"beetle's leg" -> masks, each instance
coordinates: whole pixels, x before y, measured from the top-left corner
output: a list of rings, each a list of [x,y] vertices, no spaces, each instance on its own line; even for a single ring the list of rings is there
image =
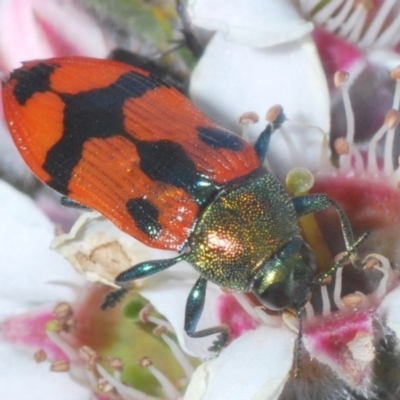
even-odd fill
[[[186,254],[182,254],[176,257],[168,259],[156,260],[145,261],[141,263],[137,264],[121,273],[116,277],[115,282],[117,284],[122,284],[130,281],[147,277],[162,271],[182,261],[186,258]]]
[[[261,164],[264,162],[268,149],[271,136],[273,132],[281,126],[286,119],[282,109],[280,109],[278,114],[276,115],[274,120],[268,124],[266,128],[261,133],[256,141],[254,145],[254,149],[256,153]]]
[[[186,45],[192,53],[194,57],[198,60],[202,55],[204,51],[204,47],[200,44],[196,36],[193,31],[186,9],[181,0],[176,0],[176,9],[182,23],[182,27],[181,31],[184,37],[184,40]]]
[[[217,339],[213,342],[213,346],[208,349],[217,353],[227,344],[229,334],[229,328],[222,325],[198,331],[195,331],[203,310],[206,295],[207,279],[200,277],[196,282],[189,295],[186,305],[184,329],[190,337],[197,338],[208,336],[214,334],[218,334]]]
[[[339,204],[335,200],[331,199],[325,194],[314,194],[310,195],[295,197],[291,200],[299,217],[309,214],[317,212],[325,209],[331,206],[335,207],[336,210],[339,216],[344,239],[347,251],[349,251],[352,247],[354,243],[354,237],[352,229],[347,217],[345,213]]]
[[[114,290],[108,294],[107,295],[104,300],[100,307],[103,311],[107,310],[107,309],[115,307],[123,298],[128,291],[129,291],[129,287],[124,286],[117,290]]]
[[[122,286],[121,288],[107,295],[101,307],[104,310],[115,306],[123,297],[128,290],[126,283],[133,280],[147,277],[162,271],[185,259],[186,254],[182,254],[174,258],[159,260],[146,261],[138,264],[124,271],[117,276],[115,280],[115,283]]]
[[[62,196],[60,201],[62,206],[70,208],[72,208],[87,211],[92,211],[92,209],[70,198],[66,196]]]
[[[369,236],[370,232],[366,232],[354,242],[354,243],[347,251],[343,253],[339,259],[335,261],[334,265],[328,270],[321,274],[320,274],[314,278],[313,283],[320,285],[331,275],[339,268],[342,267],[347,260],[352,258],[352,257],[356,252],[357,247]]]

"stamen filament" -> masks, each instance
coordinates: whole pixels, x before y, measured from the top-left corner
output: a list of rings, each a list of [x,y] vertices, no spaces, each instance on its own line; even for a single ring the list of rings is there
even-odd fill
[[[354,170],[359,173],[363,171],[364,169],[364,161],[360,152],[357,148],[354,148],[352,154],[354,158]]]
[[[312,129],[316,130],[321,133],[322,137],[321,150],[319,164],[320,166],[319,171],[323,171],[326,169],[331,169],[330,156],[331,158],[331,152],[329,144],[329,137],[328,133],[318,126],[312,125],[299,121],[288,119],[293,125],[308,129]]]
[[[78,352],[71,346],[60,337],[59,334],[52,332],[47,330],[46,333],[53,343],[57,345],[67,356],[71,361],[78,361],[80,358]]]
[[[391,175],[394,171],[393,158],[393,146],[395,133],[395,129],[389,129],[387,133],[385,142],[384,153],[384,171],[387,175]]]
[[[159,400],[158,398],[148,395],[132,387],[129,387],[125,385],[120,381],[114,378],[114,376],[110,374],[99,364],[96,365],[98,371],[100,375],[110,383],[117,391],[121,395],[124,400]]]
[[[376,46],[383,47],[391,47],[396,45],[398,40],[398,36],[400,27],[400,14],[398,14],[391,23],[385,30],[378,38],[376,41]]]
[[[381,5],[377,13],[368,28],[360,42],[360,46],[365,48],[371,46],[374,42],[379,34],[391,10],[395,4],[397,0],[385,0]]]
[[[360,39],[364,25],[365,25],[368,13],[362,5],[358,5],[360,6],[357,6],[352,15],[352,20],[345,24],[345,26],[343,27],[343,31],[346,25],[350,28],[348,35],[348,40],[354,42],[358,42]]]
[[[333,295],[333,299],[335,304],[338,309],[340,309],[343,305],[341,297],[342,289],[342,281],[343,267],[340,267],[336,269],[335,278],[335,282]]]
[[[285,141],[287,145],[290,155],[291,160],[294,165],[299,165],[300,160],[299,159],[299,153],[296,149],[294,142],[291,137],[289,133],[287,131],[282,125],[279,129],[280,133],[282,137]]]
[[[152,316],[148,316],[147,318],[148,322],[150,322],[158,326],[164,327],[165,328],[170,332],[175,332],[173,326],[168,322],[160,318]]]
[[[396,131],[394,127],[388,131],[386,138],[384,152],[384,169],[385,173],[389,175],[394,173],[393,157],[393,147],[395,131]],[[393,109],[398,111],[400,108],[400,68],[398,67],[391,72],[391,76],[396,82],[395,91],[393,101]],[[400,22],[400,15],[399,20]]]
[[[181,366],[186,376],[189,378],[193,375],[194,369],[185,355],[178,344],[173,340],[166,334],[162,334],[161,337],[168,346],[174,356],[178,362]]]
[[[386,132],[388,128],[384,125],[382,125],[382,126],[374,135],[371,139],[368,146],[367,167],[367,171],[371,174],[375,174],[379,171],[378,169],[376,153],[376,149],[378,141],[381,139]]]
[[[343,159],[342,166],[344,170],[348,170],[350,167],[353,150],[354,137],[355,131],[355,119],[351,103],[349,92],[346,83],[348,79],[348,74],[343,71],[337,71],[334,78],[336,87],[340,87],[342,95],[345,113],[346,119],[346,127],[347,129],[346,134],[346,138],[349,148],[349,154],[341,157]]]
[[[340,27],[348,17],[352,9],[354,4],[354,0],[352,0],[345,2],[345,3],[337,15],[327,21],[326,26],[326,28],[330,31],[334,31]]]
[[[389,175],[393,174],[394,169],[393,160],[393,147],[395,131],[400,121],[400,113],[397,109],[392,109],[387,112],[385,117],[384,124],[388,130],[386,137],[384,152],[384,172]]]
[[[335,0],[330,2],[322,8],[315,14],[314,19],[317,23],[322,24],[323,24],[328,21],[328,22],[333,20],[332,16],[342,4],[344,0]]]
[[[239,118],[239,122],[242,126],[242,138],[247,141],[249,141],[249,129],[250,125],[257,123],[259,120],[259,116],[254,112],[249,111],[251,112],[246,112]]]
[[[176,399],[180,397],[180,393],[174,386],[168,378],[151,363],[150,364],[146,366],[151,373],[157,380],[161,386],[164,393],[167,397],[169,399]]]
[[[98,383],[97,378],[94,373],[94,372],[85,368],[83,368],[83,374],[81,373],[77,374],[76,371],[72,376],[75,380],[82,383],[87,386],[87,383],[88,381],[91,388],[96,388]],[[87,379],[86,383],[83,378],[82,379],[83,375]],[[75,368],[70,371],[71,376],[71,372],[75,371]]]
[[[329,315],[331,311],[331,307],[329,298],[328,293],[327,287],[328,286],[324,285],[319,289],[321,290],[322,306],[322,315]]]
[[[301,9],[302,9],[305,14],[311,14],[314,8],[318,6],[320,4],[320,0],[300,0]],[[335,2],[338,3],[338,0],[336,0],[329,3],[329,6],[330,4]],[[340,2],[343,0],[340,0],[339,3],[340,6]]]

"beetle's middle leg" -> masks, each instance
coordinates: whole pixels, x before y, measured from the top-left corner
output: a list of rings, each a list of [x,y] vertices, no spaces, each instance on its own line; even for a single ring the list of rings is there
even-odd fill
[[[227,344],[229,336],[229,328],[224,325],[217,326],[197,331],[196,330],[197,325],[202,313],[204,306],[206,294],[207,280],[201,276],[196,282],[190,293],[186,304],[184,329],[189,336],[194,338],[198,338],[216,334],[218,335],[212,346],[208,349],[217,353]]]

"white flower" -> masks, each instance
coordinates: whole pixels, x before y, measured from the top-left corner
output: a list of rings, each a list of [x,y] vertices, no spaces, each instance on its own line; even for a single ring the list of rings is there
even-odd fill
[[[269,399],[278,399],[289,376],[292,366],[296,337],[295,333],[276,327],[263,325],[253,331],[247,332],[237,339],[218,357],[201,365],[196,371],[184,397],[185,400],[209,400],[252,399],[256,400]]]
[[[69,234],[60,235],[52,241],[52,248],[60,253],[69,260],[78,272],[85,275],[88,280],[103,283],[115,288],[114,278],[121,272],[142,261],[167,258],[173,257],[176,253],[169,251],[158,250],[147,247],[117,228],[110,222],[96,212],[81,215]],[[211,337],[200,339],[189,338],[183,331],[186,299],[199,274],[185,262],[183,262],[150,278],[141,281],[133,287],[153,305],[158,312],[164,316],[173,327],[181,346],[190,354],[197,357],[206,357],[212,354],[206,350],[211,346],[213,338]],[[218,325],[218,319],[215,304],[222,291],[216,285],[210,284],[208,288],[205,309],[199,326],[203,328]]]
[[[249,127],[250,141],[254,141],[265,125],[264,115],[269,108],[276,104],[284,105],[285,114],[291,119],[319,127],[327,133],[330,127],[329,106],[329,95],[325,77],[310,32],[313,27],[299,16],[290,1],[257,1],[211,2],[204,0],[194,0],[189,3],[189,11],[193,23],[207,29],[217,30],[192,73],[190,85],[190,96],[193,101],[219,124],[235,132],[240,132],[239,116],[251,110],[261,116],[260,121]],[[318,160],[318,156],[324,136],[318,131],[308,130],[306,139],[298,127],[290,126],[288,133],[296,148],[301,149],[305,160]],[[276,134],[271,143],[267,158],[274,170],[283,178],[292,166],[291,155],[286,142]],[[314,170],[318,164],[308,161],[308,168]]]
[[[42,400],[55,398],[68,400],[72,399],[83,400],[89,399],[92,390],[75,382],[66,374],[56,374],[50,371],[47,363],[37,365],[32,356],[39,346],[47,344],[45,336],[36,335],[36,327],[59,301],[73,301],[76,296],[76,286],[81,286],[83,281],[60,256],[49,250],[49,244],[54,234],[54,227],[35,205],[33,201],[4,182],[0,180],[0,257],[2,261],[0,299],[1,297],[0,324],[0,371],[3,383],[0,387],[0,397],[19,400],[38,399]]]

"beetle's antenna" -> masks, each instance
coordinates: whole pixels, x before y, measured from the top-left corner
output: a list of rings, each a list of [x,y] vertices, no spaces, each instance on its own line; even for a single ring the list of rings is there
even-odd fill
[[[350,259],[360,244],[369,236],[370,232],[366,232],[356,241],[353,244],[346,252],[344,252],[340,259],[336,261],[332,267],[329,270],[322,274],[316,277],[313,282],[315,284],[320,284],[323,282],[339,268],[349,259]]]
[[[297,309],[298,329],[297,345],[296,354],[296,355],[294,377],[297,378],[299,377],[301,359],[302,359],[303,336],[303,321],[302,314],[303,308]]]

